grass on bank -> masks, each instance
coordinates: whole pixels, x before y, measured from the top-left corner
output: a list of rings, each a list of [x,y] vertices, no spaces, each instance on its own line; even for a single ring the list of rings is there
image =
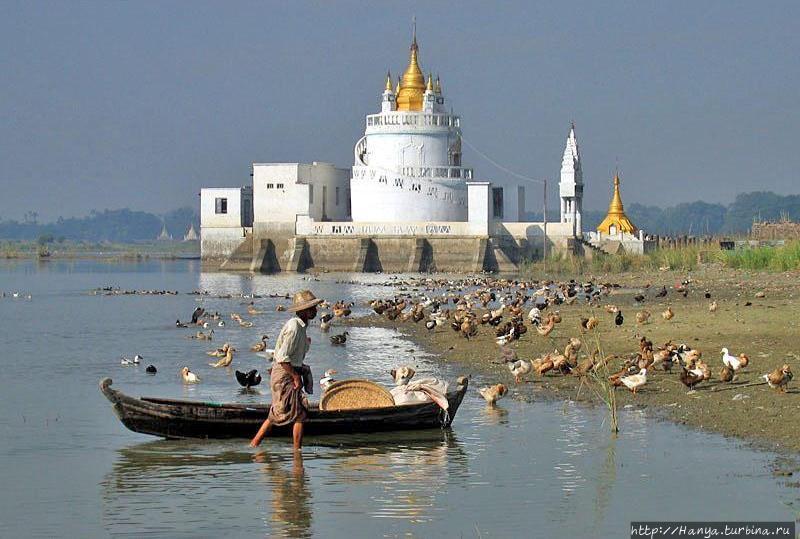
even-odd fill
[[[605,255],[597,254],[590,260],[561,253],[555,253],[547,259],[546,268],[548,274],[563,275],[579,275],[587,273],[617,273],[633,271],[651,271],[666,268],[673,270],[688,271],[695,270],[702,263],[716,263],[728,268],[754,270],[781,271],[800,270],[800,241],[794,241],[781,246],[768,246],[738,249],[729,251],[708,245],[658,249],[645,254],[622,253],[614,255]],[[545,263],[541,261],[521,263],[520,272],[522,276],[540,274],[545,270]]]

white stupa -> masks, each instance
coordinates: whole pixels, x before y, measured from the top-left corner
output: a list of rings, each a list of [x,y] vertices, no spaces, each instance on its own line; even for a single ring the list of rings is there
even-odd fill
[[[387,74],[380,113],[367,115],[365,135],[355,145],[355,162],[352,168],[351,189],[352,221],[360,222],[467,221],[467,181],[472,179],[473,169],[462,167],[460,118],[447,112],[439,78],[429,75],[426,81],[419,63],[419,50],[415,35],[411,44],[409,65],[393,90],[391,76]]]
[[[581,236],[582,232],[582,215],[583,179],[580,154],[576,137],[574,124],[572,124],[568,135],[562,160],[559,185],[560,197],[560,217],[562,223],[568,223],[572,225],[572,235]]]

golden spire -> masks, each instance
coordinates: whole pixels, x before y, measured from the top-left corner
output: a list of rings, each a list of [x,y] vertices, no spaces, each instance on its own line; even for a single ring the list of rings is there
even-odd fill
[[[399,76],[398,75],[398,79],[395,91],[395,94],[399,94],[401,86],[401,80]]]
[[[429,73],[426,86],[426,92],[429,91],[433,92],[433,82],[432,73]]]
[[[426,86],[424,76],[418,62],[418,47],[416,39],[416,24],[414,24],[414,32],[410,52],[409,64],[404,73],[397,94],[397,111],[421,111],[423,94]]]
[[[385,91],[391,92],[393,91],[390,71],[387,71],[387,74],[385,87]]]
[[[597,230],[602,233],[611,234],[622,232],[633,234],[638,230],[625,214],[620,192],[620,180],[617,172],[615,173],[614,180],[614,189],[612,199],[609,205],[608,213],[602,223],[598,226]]]

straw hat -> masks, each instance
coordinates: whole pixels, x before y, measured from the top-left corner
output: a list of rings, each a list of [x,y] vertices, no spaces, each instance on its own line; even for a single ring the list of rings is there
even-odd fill
[[[287,309],[290,311],[295,312],[304,310],[319,305],[324,300],[316,298],[312,292],[308,290],[303,290],[294,294],[292,305]]]

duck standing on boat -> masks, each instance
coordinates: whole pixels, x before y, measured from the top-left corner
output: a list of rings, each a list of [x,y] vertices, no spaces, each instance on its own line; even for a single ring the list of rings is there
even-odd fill
[[[264,436],[268,434],[272,426],[279,426],[293,424],[294,449],[298,450],[302,447],[303,425],[308,413],[308,403],[303,391],[303,370],[310,370],[303,364],[310,345],[310,340],[306,334],[307,324],[317,316],[317,307],[323,300],[318,299],[307,289],[294,294],[292,305],[287,309],[296,315],[286,322],[277,338],[273,355],[274,361],[270,379],[270,387],[272,395],[272,402],[267,418],[249,445],[257,447]]]

